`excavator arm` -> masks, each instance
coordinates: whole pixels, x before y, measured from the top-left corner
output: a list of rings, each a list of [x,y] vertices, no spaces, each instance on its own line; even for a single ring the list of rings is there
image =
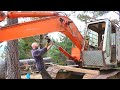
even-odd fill
[[[81,35],[73,21],[68,18],[67,16],[59,15],[58,13],[54,12],[50,13],[52,12],[46,12],[48,13],[41,12],[37,13],[36,11],[36,13],[30,12],[24,13],[26,12],[9,12],[9,14],[7,14],[7,17],[10,18],[27,17],[45,17],[39,20],[31,21],[17,24],[13,25],[0,28],[0,42],[11,40],[22,38],[38,35],[47,33],[56,32],[60,32],[66,35],[77,47],[81,52],[82,47],[83,39],[82,35]],[[65,52],[67,57],[71,57],[71,58],[73,57],[69,55],[65,50],[60,48],[59,50],[63,53],[65,54]],[[6,15],[1,14],[4,16]],[[4,20],[2,19],[0,19],[0,20]]]

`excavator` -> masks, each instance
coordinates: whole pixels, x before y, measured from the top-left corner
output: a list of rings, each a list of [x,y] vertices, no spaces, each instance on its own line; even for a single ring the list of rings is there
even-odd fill
[[[120,37],[119,26],[112,22],[108,19],[103,19],[94,21],[87,23],[85,36],[83,37],[78,29],[72,20],[67,17],[64,13],[52,11],[37,11],[31,12],[33,11],[20,12],[14,11],[10,11],[6,14],[2,11],[0,11],[0,20],[1,22],[5,20],[7,18],[14,19],[12,18],[29,17],[40,17],[40,19],[38,20],[31,21],[27,22],[14,24],[9,26],[1,27],[0,30],[0,42],[2,42],[16,39],[28,37],[43,34],[54,32],[60,32],[64,34],[72,41],[74,45],[71,49],[71,54],[70,54],[60,46],[58,46],[58,48],[62,54],[63,53],[70,60],[74,61],[78,66],[76,67],[68,66],[54,65],[48,68],[47,70],[51,76],[52,75],[54,78],[61,79],[66,79],[73,78],[69,75],[76,75],[74,78],[76,77],[84,79],[104,79],[119,78],[120,76],[119,69],[120,57],[119,52],[120,54]],[[103,36],[104,36],[103,41],[103,45],[102,49],[99,49],[100,41],[101,41]],[[59,74],[60,70],[62,73],[65,72],[65,74]]]

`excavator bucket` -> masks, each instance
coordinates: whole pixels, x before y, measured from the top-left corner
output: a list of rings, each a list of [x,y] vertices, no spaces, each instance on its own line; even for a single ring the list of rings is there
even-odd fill
[[[72,66],[66,66],[58,65],[54,65],[52,66],[47,68],[47,72],[50,74],[53,79],[82,79],[85,74],[90,74],[94,76],[99,75],[99,71],[95,70],[89,70],[81,68],[79,68]]]
[[[53,67],[49,67],[47,70],[47,72],[51,75],[52,79],[82,79],[84,75],[83,73],[77,73],[70,71],[65,70],[56,68],[57,67],[51,66]]]

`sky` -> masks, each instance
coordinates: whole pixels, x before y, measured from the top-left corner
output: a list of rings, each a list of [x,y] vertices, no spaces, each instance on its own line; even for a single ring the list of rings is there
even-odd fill
[[[85,23],[80,21],[77,17],[78,14],[82,12],[80,11],[75,11],[77,12],[69,17],[73,22],[74,22],[77,27],[79,31],[83,31],[85,26]],[[109,18],[110,20],[115,19],[119,20],[119,17],[115,12],[111,11],[107,14],[106,14],[101,17],[98,18],[100,19]],[[59,41],[58,32],[52,32],[54,33],[49,33],[49,35],[52,39],[52,37],[58,39]],[[4,47],[6,44],[6,42],[4,42],[0,44],[0,46],[3,45],[0,49],[0,54],[3,52],[4,48]],[[0,26],[3,26],[8,23],[4,21],[2,22],[0,22]],[[23,22],[25,20],[23,19],[19,19],[19,23]],[[68,14],[72,11],[61,11],[64,12]],[[29,19],[26,20],[29,21]],[[82,33],[81,32],[81,34],[82,34]]]

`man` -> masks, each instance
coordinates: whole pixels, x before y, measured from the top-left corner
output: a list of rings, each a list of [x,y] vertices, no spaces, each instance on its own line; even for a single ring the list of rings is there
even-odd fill
[[[40,73],[43,79],[53,79],[51,77],[46,70],[45,67],[43,60],[42,54],[43,55],[52,47],[53,43],[49,45],[50,41],[50,39],[47,39],[47,43],[45,47],[41,49],[38,48],[38,44],[36,43],[32,43],[31,48],[32,46],[31,54],[32,52],[32,55],[36,62],[36,67],[37,69]]]

